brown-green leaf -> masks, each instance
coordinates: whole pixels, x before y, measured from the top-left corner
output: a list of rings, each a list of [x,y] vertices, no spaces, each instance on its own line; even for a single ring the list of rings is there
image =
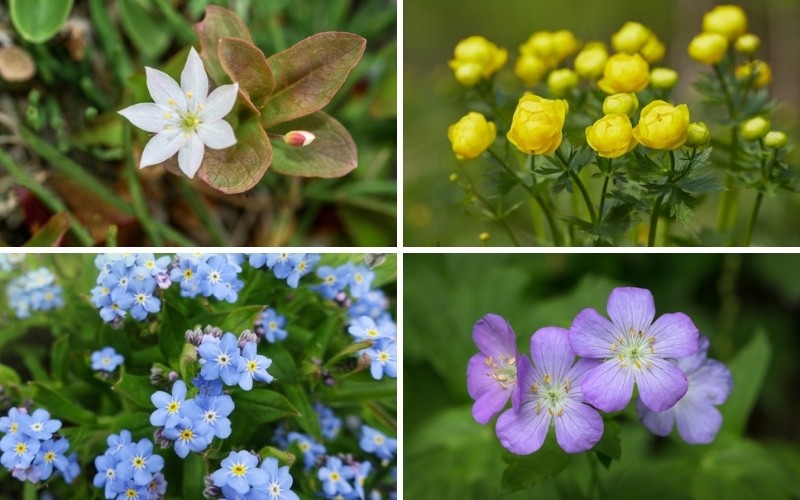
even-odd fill
[[[44,247],[48,246],[55,247],[60,246],[64,237],[69,229],[71,224],[70,218],[68,212],[60,212],[51,217],[47,223],[24,245],[28,247]]]
[[[217,49],[219,58],[222,68],[232,81],[239,83],[239,94],[245,102],[257,115],[261,114],[260,110],[266,102],[273,90],[274,84],[272,73],[262,51],[248,41],[236,38],[220,38]]]
[[[213,80],[219,85],[225,81],[226,74],[223,69],[218,58],[218,44],[221,38],[236,38],[252,42],[250,33],[246,25],[234,12],[219,6],[209,5],[206,9],[206,14],[203,20],[193,26],[199,37],[201,48],[200,54],[206,69]]]
[[[273,55],[267,60],[275,80],[275,88],[271,97],[262,111],[262,124],[267,127],[310,114],[323,108],[341,87],[350,71],[360,60],[366,45],[366,39],[354,34],[341,32],[325,32],[308,37],[288,49]]]
[[[269,140],[264,130],[255,119],[241,123],[236,131],[237,144],[229,148],[218,150],[207,149],[203,163],[199,172],[198,176],[212,187],[227,194],[240,193],[249,190],[262,178],[272,161],[272,148]]]
[[[321,177],[326,178],[341,177],[356,168],[358,159],[356,146],[348,131],[336,120],[325,113],[320,111],[308,116],[282,124],[276,128],[274,132],[283,133],[293,130],[305,130],[316,134],[316,139],[311,144],[299,148],[291,147],[280,141],[274,142],[273,161],[273,170],[284,174],[308,177]]]

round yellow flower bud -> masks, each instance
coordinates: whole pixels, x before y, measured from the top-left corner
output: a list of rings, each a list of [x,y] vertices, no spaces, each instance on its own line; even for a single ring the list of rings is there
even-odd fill
[[[508,140],[521,151],[528,154],[551,154],[558,148],[562,141],[562,130],[568,108],[567,102],[563,100],[549,100],[530,94],[526,94],[519,101],[513,116],[511,127],[507,135]]]
[[[467,160],[476,158],[486,150],[494,141],[496,137],[496,129],[494,123],[488,122],[481,113],[474,112],[470,112],[459,120],[458,122],[450,126],[448,130],[448,137],[452,145],[452,149],[457,159],[462,160]]]
[[[580,47],[580,42],[570,30],[558,30],[552,34],[553,54],[557,62],[561,62],[568,57],[576,53]]]
[[[651,31],[643,25],[637,22],[627,22],[615,33],[611,37],[613,47],[615,51],[630,54],[638,53],[645,45],[651,36]]]
[[[741,126],[741,134],[744,139],[750,141],[755,141],[765,136],[770,130],[770,121],[760,116],[758,116],[745,121]]]
[[[479,240],[484,243],[488,242],[490,239],[490,233],[486,232],[483,232],[479,234]]]
[[[501,68],[506,62],[508,56],[507,49],[499,47],[482,36],[472,36],[462,40],[457,44],[454,52],[455,58],[449,61],[449,66],[453,70],[458,81],[464,85],[469,86],[475,85],[481,79],[487,79]]]
[[[673,106],[665,101],[655,100],[644,107],[641,112],[639,124],[633,129],[633,134],[638,142],[652,149],[665,150],[674,150],[684,145],[687,139],[689,121],[690,117],[688,107],[684,104]]]
[[[736,50],[745,55],[751,55],[758,51],[761,44],[761,40],[757,35],[750,33],[744,33],[736,39],[735,46]]]
[[[707,146],[710,142],[710,131],[704,122],[693,122],[695,123],[690,123],[687,132],[686,147],[698,148]]]
[[[457,173],[451,173],[449,176],[449,181],[453,183],[457,182],[458,181],[458,177]]]
[[[641,48],[640,53],[647,62],[651,64],[655,63],[663,59],[666,51],[665,45],[653,34],[648,40],[646,44]]]
[[[553,95],[560,96],[564,95],[571,89],[578,85],[578,76],[576,72],[567,68],[553,70],[548,76],[547,84],[549,90]]]
[[[717,33],[724,36],[729,40],[733,40],[747,31],[747,17],[741,7],[734,5],[720,5],[703,15],[703,31],[711,33]]]
[[[538,56],[530,54],[521,54],[515,63],[514,72],[526,85],[530,86],[534,85],[542,80],[549,69],[545,62]]]
[[[552,33],[548,31],[539,31],[533,33],[526,42],[519,47],[520,54],[534,55],[543,59],[548,60],[554,58],[556,51]]]
[[[604,74],[602,79],[598,82],[598,86],[605,92],[609,94],[621,93],[638,92],[644,90],[647,86],[649,82],[649,65],[640,55],[636,54],[631,55],[625,54],[615,54],[609,58],[604,69]]]
[[[580,77],[589,80],[597,80],[602,74],[609,56],[607,51],[605,45],[600,42],[593,42],[586,45],[584,49],[577,55],[574,62],[575,70]]]
[[[608,96],[604,100],[602,108],[604,114],[623,114],[627,116],[632,116],[638,107],[638,99],[635,93],[621,93]]]
[[[736,77],[741,80],[752,78],[752,83],[753,87],[759,88],[767,86],[772,82],[772,74],[770,66],[765,61],[759,60],[753,60],[755,61],[745,63],[737,67],[735,71]]]
[[[651,72],[650,77],[650,81],[653,88],[666,90],[672,88],[677,82],[678,78],[678,74],[675,70],[668,68],[654,68]]]
[[[765,135],[764,140],[764,145],[769,148],[778,149],[785,147],[788,143],[788,139],[785,133],[778,131],[770,131]]]
[[[586,128],[585,131],[587,142],[591,148],[597,152],[599,156],[607,158],[616,158],[630,151],[635,147],[637,143],[632,134],[632,128],[630,120],[626,114],[614,113],[616,114],[608,114],[598,120],[592,125]]]
[[[702,63],[711,65],[717,63],[725,56],[728,45],[728,41],[723,35],[716,33],[701,33],[693,38],[689,45],[688,50],[689,55],[694,59]]]

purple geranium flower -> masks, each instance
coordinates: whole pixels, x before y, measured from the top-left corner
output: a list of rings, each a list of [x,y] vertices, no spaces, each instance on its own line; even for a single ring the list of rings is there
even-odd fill
[[[662,412],[654,412],[646,407],[639,399],[636,403],[637,413],[644,426],[656,435],[667,436],[672,430],[673,424],[677,423],[678,432],[685,441],[692,444],[708,444],[715,438],[722,424],[722,415],[714,406],[724,403],[728,396],[732,385],[732,374],[722,362],[707,358],[709,342],[707,337],[701,336],[699,349],[694,354],[677,360],[678,367],[686,374],[689,383],[688,392],[671,408]]]
[[[496,431],[502,445],[513,453],[523,455],[535,452],[542,446],[551,424],[555,426],[556,439],[560,447],[569,453],[578,453],[592,448],[603,435],[603,420],[597,410],[586,404],[581,389],[581,383],[589,371],[598,365],[598,361],[582,359],[575,363],[575,354],[569,344],[568,330],[555,327],[544,327],[533,334],[530,343],[533,366],[526,356],[521,356],[518,363],[517,386],[514,392],[513,407],[507,410],[498,418]]]
[[[514,389],[517,377],[517,359],[519,355],[515,341],[515,334],[509,323],[499,315],[488,314],[473,325],[473,340],[481,351],[470,359],[467,371],[467,386],[469,394],[475,401],[472,410],[475,421],[485,425],[492,417],[503,409]]]
[[[570,329],[569,341],[576,354],[583,357],[602,360],[603,363],[588,373],[581,388],[587,401],[605,412],[619,411],[627,405],[632,395],[634,383],[638,385],[640,397],[644,405],[654,411],[663,411],[673,406],[687,391],[688,383],[686,376],[670,359],[691,355],[698,349],[698,330],[689,317],[682,313],[664,314],[654,321],[655,307],[653,296],[648,290],[637,288],[616,288],[610,293],[607,308],[611,322],[593,309],[585,309],[576,316]]]

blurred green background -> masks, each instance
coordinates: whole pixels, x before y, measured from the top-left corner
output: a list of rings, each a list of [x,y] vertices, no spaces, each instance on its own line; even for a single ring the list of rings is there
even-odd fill
[[[709,356],[725,362],[734,373],[734,390],[721,409],[725,417],[721,432],[710,446],[693,446],[683,443],[675,433],[668,439],[654,437],[640,425],[631,406],[619,415],[622,459],[599,471],[604,491],[588,494],[589,462],[586,454],[576,455],[557,479],[547,479],[531,489],[501,498],[692,498],[800,498],[800,429],[797,425],[800,341],[797,335],[800,317],[800,255],[676,254],[625,255],[589,254],[478,254],[433,255],[409,254],[404,259],[404,468],[404,491],[408,498],[466,499],[498,497],[506,454],[494,436],[494,421],[483,427],[471,418],[472,401],[466,391],[466,368],[469,358],[477,352],[471,337],[473,323],[489,312],[507,317],[516,333],[521,352],[529,353],[529,338],[538,328],[553,325],[567,328],[578,311],[591,306],[605,315],[607,296],[615,286],[639,286],[653,291],[658,314],[683,311],[711,341]]]
[[[469,111],[463,100],[463,88],[459,87],[447,65],[457,41],[468,36],[480,34],[509,50],[509,59],[500,77],[515,79],[511,73],[519,45],[537,30],[571,29],[583,40],[604,40],[608,45],[610,36],[627,21],[639,21],[650,27],[667,46],[667,55],[659,65],[675,68],[682,77],[673,95],[675,101],[698,103],[698,96],[688,84],[705,68],[689,58],[686,49],[691,38],[700,31],[702,14],[712,8],[717,2],[684,0],[652,0],[645,2],[626,0],[505,0],[498,2],[475,0],[429,2],[424,0],[407,0],[405,4],[404,63],[404,242],[412,246],[477,246],[479,232],[490,231],[493,245],[511,245],[499,226],[468,215],[461,204],[464,192],[447,180],[457,165],[446,136],[447,127]],[[772,116],[774,127],[785,130],[793,142],[800,139],[797,129],[800,98],[800,67],[797,63],[797,29],[800,24],[800,3],[796,0],[745,0],[737,2],[748,14],[750,30],[762,37],[763,45],[758,57],[766,59],[773,68],[772,95],[785,104]],[[800,245],[800,220],[794,216],[800,209],[800,198],[782,192],[780,197],[765,199],[753,239],[753,246]],[[695,215],[693,226],[713,228],[715,222],[717,201],[715,195]],[[520,209],[509,221],[526,244],[532,244],[529,214]],[[474,160],[465,164],[473,179],[480,179],[489,167],[482,160]],[[755,197],[754,192],[742,196],[739,212],[741,229]],[[798,155],[795,150],[792,160],[797,163]],[[710,119],[698,114],[695,119]]]

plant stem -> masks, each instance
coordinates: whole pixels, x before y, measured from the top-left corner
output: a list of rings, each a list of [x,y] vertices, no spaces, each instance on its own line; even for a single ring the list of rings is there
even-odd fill
[[[738,188],[734,183],[734,179],[730,172],[734,169],[738,156],[738,138],[739,134],[738,117],[731,92],[726,82],[720,66],[716,64],[713,66],[715,74],[720,83],[720,86],[725,96],[725,101],[729,117],[736,124],[732,127],[731,134],[731,142],[730,165],[725,177],[725,186],[726,190],[722,192],[720,198],[717,221],[717,225],[718,231],[723,232],[728,230],[734,223],[739,193]]]
[[[753,231],[758,215],[762,201],[764,196],[764,192],[759,192],[756,199],[751,215],[746,232],[743,244],[746,247],[750,245],[750,243]]]
[[[569,165],[568,160],[564,158],[563,154],[558,148],[555,152],[557,157],[571,177],[581,193],[589,213],[592,224],[597,224],[597,218],[588,192],[585,186],[577,174]]]
[[[598,213],[599,220],[602,221],[605,202],[611,171],[612,173],[612,159],[608,159],[608,172],[605,173],[607,174],[605,177],[601,193],[599,208]]]
[[[517,174],[497,153],[489,149],[490,154],[509,174],[537,203],[545,217],[549,225],[553,240],[554,246],[562,246],[562,238],[553,214],[549,206],[540,194],[535,191],[533,187],[527,186]],[[532,162],[533,160],[533,154],[527,157]],[[536,231],[535,227],[534,232]]]
[[[660,208],[667,193],[662,193],[656,200],[651,216],[648,240],[648,247],[652,247],[655,246],[655,242]],[[670,171],[667,182],[672,182],[672,177],[675,172],[675,154],[674,150],[669,150],[670,166]]]

